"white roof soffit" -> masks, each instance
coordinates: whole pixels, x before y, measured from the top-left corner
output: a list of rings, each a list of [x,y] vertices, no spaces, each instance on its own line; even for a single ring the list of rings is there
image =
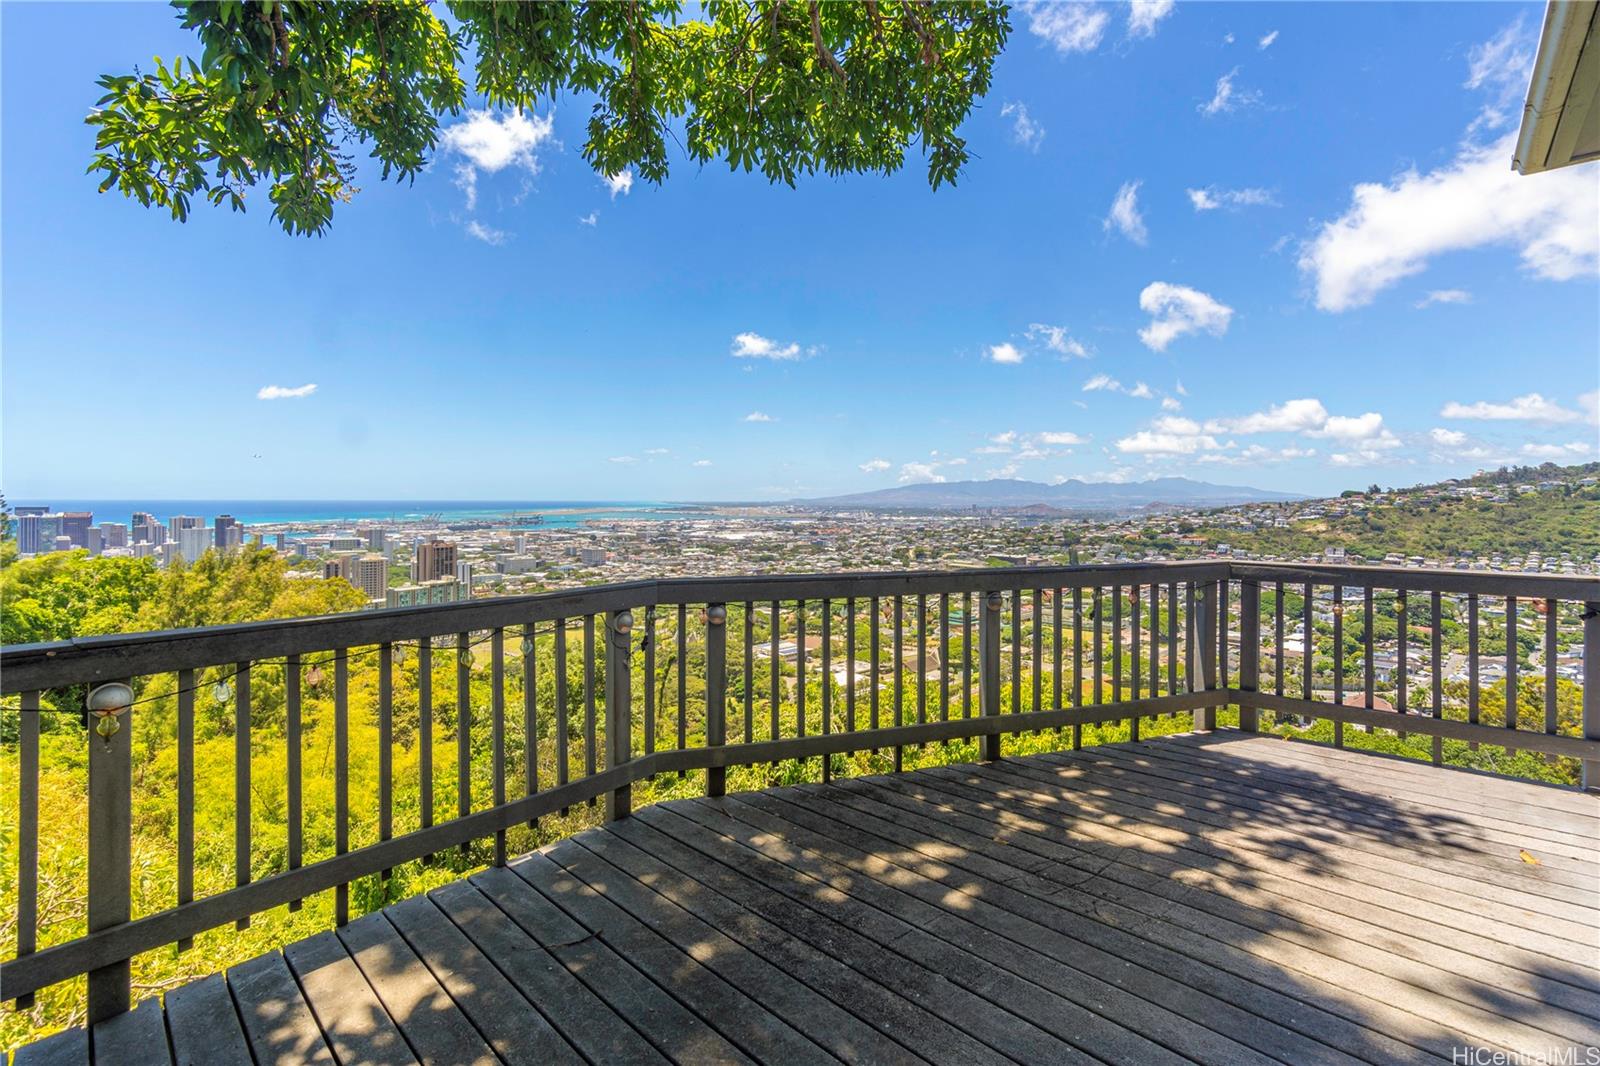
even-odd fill
[[[1600,159],[1600,19],[1597,0],[1553,0],[1548,6],[1513,161],[1514,168],[1524,175]]]

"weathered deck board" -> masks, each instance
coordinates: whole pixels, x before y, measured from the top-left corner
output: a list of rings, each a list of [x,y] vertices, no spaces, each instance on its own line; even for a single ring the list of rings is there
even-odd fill
[[[1339,1065],[1449,1059],[1462,1045],[1526,1052],[1600,1043],[1600,797],[1353,752],[1224,732],[659,805],[520,859],[186,986],[87,1032],[77,1029],[19,1051],[17,1063],[148,1061],[206,1062],[841,1063],[1295,1062]]]

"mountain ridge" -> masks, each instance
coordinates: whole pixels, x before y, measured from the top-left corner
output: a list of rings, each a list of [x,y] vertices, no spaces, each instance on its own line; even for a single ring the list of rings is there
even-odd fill
[[[1140,509],[1155,506],[1225,506],[1238,503],[1288,501],[1305,497],[1242,486],[1219,485],[1181,477],[1163,477],[1140,482],[1090,482],[1074,479],[1052,484],[1015,479],[994,479],[919,483],[857,493],[789,501],[794,504],[829,509],[938,510],[1048,508],[1065,511]]]

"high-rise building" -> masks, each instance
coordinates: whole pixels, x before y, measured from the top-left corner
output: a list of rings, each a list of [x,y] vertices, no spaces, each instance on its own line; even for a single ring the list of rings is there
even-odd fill
[[[86,531],[84,546],[91,556],[98,556],[103,552],[105,545],[102,529],[98,526],[89,526]]]
[[[204,524],[203,518],[195,516],[174,515],[168,520],[169,539],[179,542],[181,530],[199,527],[203,528]]]
[[[128,535],[129,527],[123,523],[111,522],[102,522],[99,527],[103,538],[104,548],[116,548],[127,547],[129,543]]]
[[[59,515],[60,521],[60,534],[68,537],[73,545],[77,547],[87,547],[89,536],[88,531],[93,522],[92,512],[81,511],[79,512],[63,512]]]
[[[37,516],[51,513],[49,506],[19,506],[14,509],[13,513],[18,517],[27,516]]]
[[[274,536],[274,545],[277,551],[284,551],[287,546],[287,534],[284,532],[277,532]]]
[[[353,585],[362,590],[370,601],[383,601],[387,596],[389,567],[387,558],[381,554],[374,553],[356,556],[350,563],[350,571],[345,578]]]
[[[220,549],[225,549],[235,546],[239,543],[237,530],[239,525],[230,513],[216,516],[214,523],[214,546]]]
[[[462,586],[451,577],[441,579],[391,587],[387,590],[385,601],[386,607],[405,607],[457,602],[466,598]]]
[[[446,578],[454,579],[458,553],[458,544],[434,538],[417,543],[411,570],[412,582],[426,582]]]
[[[176,538],[178,557],[189,564],[195,562],[209,549],[214,546],[214,531],[202,526],[190,526],[180,529]]]
[[[374,552],[385,552],[387,547],[387,530],[377,527],[366,527],[357,530],[358,535],[364,536],[367,548]]]
[[[18,548],[20,553],[32,555],[40,553],[45,542],[44,531],[48,515],[36,513],[18,514],[17,522]],[[53,532],[50,539],[53,540]]]
[[[50,550],[58,552],[71,551],[74,547],[71,538],[66,535],[57,535]]]
[[[473,563],[460,559],[455,565],[455,578],[457,582],[470,590],[472,582]]]

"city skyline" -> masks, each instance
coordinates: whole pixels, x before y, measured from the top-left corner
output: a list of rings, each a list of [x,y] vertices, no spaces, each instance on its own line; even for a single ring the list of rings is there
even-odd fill
[[[678,165],[664,186],[594,176],[577,155],[587,101],[563,99],[522,116],[469,112],[446,122],[437,163],[410,188],[362,175],[363,192],[320,241],[284,238],[255,196],[249,214],[199,211],[186,227],[95,190],[86,177],[95,75],[194,47],[164,9],[5,7],[5,303],[4,488],[19,501],[71,485],[74,496],[305,499],[443,497],[469,501],[529,493],[568,499],[750,500],[832,495],[935,479],[1134,480],[1170,475],[1323,496],[1370,483],[1416,485],[1507,463],[1595,459],[1600,312],[1595,286],[1600,177],[1591,167],[1520,178],[1508,150],[1540,20],[1538,6],[1279,7],[1154,5],[1135,21],[1126,7],[1020,9],[992,91],[963,129],[975,153],[958,187],[930,193],[918,164],[891,178],[803,179],[794,191],[754,176]],[[62,56],[29,53],[18,43],[45,35],[77,42]],[[219,269],[279,283],[211,289]],[[165,274],[124,270],[133,250]]]

